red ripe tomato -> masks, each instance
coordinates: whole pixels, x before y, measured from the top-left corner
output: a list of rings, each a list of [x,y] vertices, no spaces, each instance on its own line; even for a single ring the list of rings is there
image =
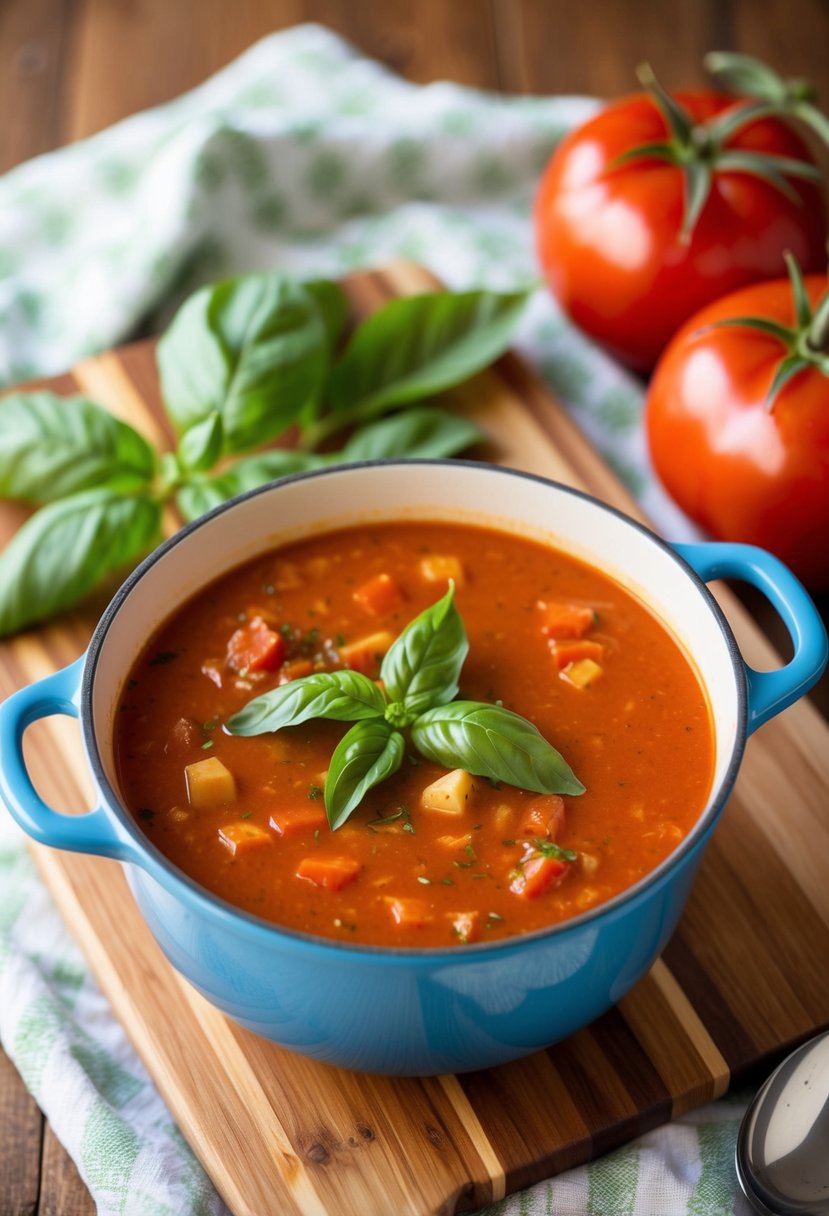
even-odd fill
[[[748,168],[757,152],[814,164],[802,141],[777,117],[756,120],[719,140],[710,120],[736,114],[739,104],[721,93],[700,93],[676,97],[686,113],[685,151],[664,113],[648,93],[615,102],[563,140],[543,175],[536,203],[535,222],[540,260],[552,291],[573,320],[619,358],[638,370],[649,370],[672,335],[687,318],[709,302],[751,282],[772,278],[783,272],[783,253],[789,249],[807,272],[825,267],[826,226],[819,187],[787,173],[776,184]],[[682,239],[687,189],[701,181],[711,165],[710,190],[690,233]],[[663,151],[618,161],[635,148],[659,145]]]
[[[811,321],[804,298],[804,314],[798,323],[791,285],[786,279],[746,287],[703,309],[680,330],[659,361],[649,388],[645,416],[647,436],[656,471],[676,503],[717,538],[759,544],[775,553],[814,590],[829,589],[829,357],[809,345],[821,312]],[[747,324],[717,327],[718,321],[757,318],[790,331],[790,340]],[[812,275],[805,280],[805,293],[813,308],[828,289],[825,277]],[[770,391],[777,375],[779,385],[787,371],[791,373],[770,401]]]

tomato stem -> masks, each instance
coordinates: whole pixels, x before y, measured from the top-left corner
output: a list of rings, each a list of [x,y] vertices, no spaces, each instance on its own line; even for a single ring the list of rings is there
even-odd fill
[[[807,344],[812,351],[824,355],[829,354],[829,290],[823,295],[816,308],[807,335]]]
[[[742,75],[734,77],[744,88],[756,80],[755,92],[747,95],[759,96],[759,100],[736,105],[704,121],[695,121],[687,108],[665,89],[648,63],[639,64],[636,75],[661,114],[668,129],[668,139],[638,145],[616,158],[615,165],[653,156],[676,165],[684,174],[684,209],[679,241],[687,246],[708,200],[716,171],[752,174],[767,181],[791,201],[799,204],[803,199],[790,178],[822,181],[821,169],[809,161],[729,146],[727,141],[761,116],[795,113],[805,121],[824,125],[822,136],[829,146],[829,121],[807,101],[807,85],[801,81],[785,82],[770,69],[747,57],[737,57],[741,62]],[[721,54],[710,59],[712,74],[725,73],[732,57]],[[804,107],[818,117],[801,113]]]

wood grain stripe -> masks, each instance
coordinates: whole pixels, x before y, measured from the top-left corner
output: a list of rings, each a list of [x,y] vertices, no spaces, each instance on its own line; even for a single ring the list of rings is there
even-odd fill
[[[305,1216],[335,1216],[335,1210],[323,1203],[272,1105],[265,1100],[260,1080],[228,1020],[183,979],[175,976],[180,991],[191,1007],[197,1025],[213,1058],[220,1061],[228,1087],[223,1106],[227,1111],[238,1102],[256,1118],[258,1143],[267,1145],[270,1162],[284,1183],[298,1212]],[[239,1194],[235,1181],[239,1165],[252,1169],[261,1167],[255,1146],[245,1146],[243,1162],[228,1163],[224,1168],[225,1178],[222,1190],[239,1216],[259,1216],[266,1207],[250,1207],[250,1194]],[[262,1199],[264,1204],[273,1203],[272,1191],[263,1186]]]
[[[103,405],[114,415],[135,428],[153,445],[162,449],[167,448],[167,436],[147,406],[128,375],[119,352],[109,352],[78,362],[73,369],[73,375],[80,388],[99,404]]]
[[[661,958],[641,983],[619,1003],[619,1009],[662,1078],[672,1098],[671,1117],[675,1117],[696,1105],[721,1095],[726,1091],[730,1077],[728,1065],[688,997]]]
[[[438,1082],[458,1115],[484,1164],[491,1182],[491,1203],[504,1198],[506,1191],[506,1175],[502,1162],[486,1135],[468,1097],[461,1086],[456,1075],[443,1074],[438,1078]]]

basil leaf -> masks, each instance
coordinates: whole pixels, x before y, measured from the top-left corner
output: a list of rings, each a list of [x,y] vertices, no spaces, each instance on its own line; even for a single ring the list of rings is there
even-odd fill
[[[0,556],[0,635],[10,634],[74,605],[107,574],[133,561],[160,541],[161,506],[147,496],[127,496],[103,487],[73,494],[41,508],[19,530]]]
[[[329,350],[333,353],[336,349],[342,335],[348,311],[347,299],[341,287],[335,282],[328,280],[311,280],[304,283],[304,287],[314,300],[325,328]]]
[[[325,466],[330,462],[327,457],[282,449],[274,449],[238,460],[215,477],[199,477],[185,483],[177,492],[176,503],[185,520],[194,520],[227,500],[285,476]]]
[[[180,467],[186,470],[203,471],[212,468],[218,461],[221,455],[223,446],[223,431],[220,413],[214,412],[184,433],[178,446],[177,455]]]
[[[453,584],[442,598],[412,620],[394,642],[382,660],[380,675],[390,702],[402,705],[403,713],[395,713],[395,725],[406,725],[425,710],[452,700],[457,695],[459,675],[469,649],[464,624],[454,604],[454,588]]]
[[[385,706],[384,694],[368,677],[353,671],[344,670],[331,672],[318,672],[282,685],[252,700],[226,723],[230,734],[249,736],[278,730],[283,727],[296,725],[315,718],[343,721],[353,721],[382,717]]]
[[[332,757],[325,783],[325,806],[330,827],[334,831],[343,824],[362,800],[367,791],[400,769],[405,750],[404,737],[381,718],[371,720],[358,722],[347,732],[336,748]]]
[[[221,416],[224,454],[253,448],[282,432],[320,393],[329,362],[327,320],[323,318],[314,295],[299,284],[277,273],[242,275],[199,290],[182,305],[159,344],[157,357],[164,400],[179,436],[217,413]]]
[[[134,490],[151,481],[156,474],[157,462],[153,448],[139,433],[88,399],[81,397],[62,398],[46,391],[14,394],[0,400],[0,496],[32,503],[47,502],[84,489],[106,484],[123,491]]]
[[[430,710],[417,719],[412,728],[411,739],[423,756],[450,769],[462,768],[473,774],[508,783],[519,788],[538,792],[577,795],[583,793],[585,788],[555,748],[546,741],[534,725],[522,717],[502,707],[462,700]]]
[[[440,459],[451,456],[485,439],[484,433],[469,419],[446,410],[423,406],[409,409],[401,413],[361,427],[349,438],[338,457],[344,462],[396,458]]]
[[[332,412],[352,411],[355,420],[368,420],[392,407],[417,400],[458,384],[486,366],[507,349],[527,297],[527,292],[504,294],[482,291],[461,293],[437,292],[393,300],[359,326],[340,361],[333,367],[328,390]]]

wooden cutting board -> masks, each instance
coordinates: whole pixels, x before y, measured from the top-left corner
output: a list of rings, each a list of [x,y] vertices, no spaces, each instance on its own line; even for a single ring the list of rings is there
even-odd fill
[[[240,1216],[323,1214],[331,1216],[419,1216],[474,1208],[599,1154],[725,1091],[732,1078],[829,1024],[829,726],[810,704],[802,702],[752,738],[733,798],[718,828],[679,930],[648,976],[615,1008],[592,1026],[546,1052],[492,1071],[420,1080],[353,1075],[298,1057],[241,1030],[213,1009],[170,969],[142,922],[117,863],[34,847],[34,855],[74,935],[182,1129],[231,1209]],[[517,358],[510,356],[451,396],[456,407],[477,419],[491,439],[486,457],[579,486],[636,515],[634,503],[539,381]],[[87,360],[49,385],[60,392],[85,392],[156,440],[167,441],[150,342]],[[55,718],[32,728],[28,756],[40,789],[57,808],[78,810],[89,804],[89,787],[75,723]],[[0,693],[5,694],[80,655],[95,620],[87,611],[4,645],[0,651]],[[428,289],[434,282],[419,268],[403,263],[347,283],[355,315],[363,316],[392,295]],[[760,667],[779,662],[733,596],[720,597],[748,658]],[[6,505],[0,521],[7,535],[21,517]]]

